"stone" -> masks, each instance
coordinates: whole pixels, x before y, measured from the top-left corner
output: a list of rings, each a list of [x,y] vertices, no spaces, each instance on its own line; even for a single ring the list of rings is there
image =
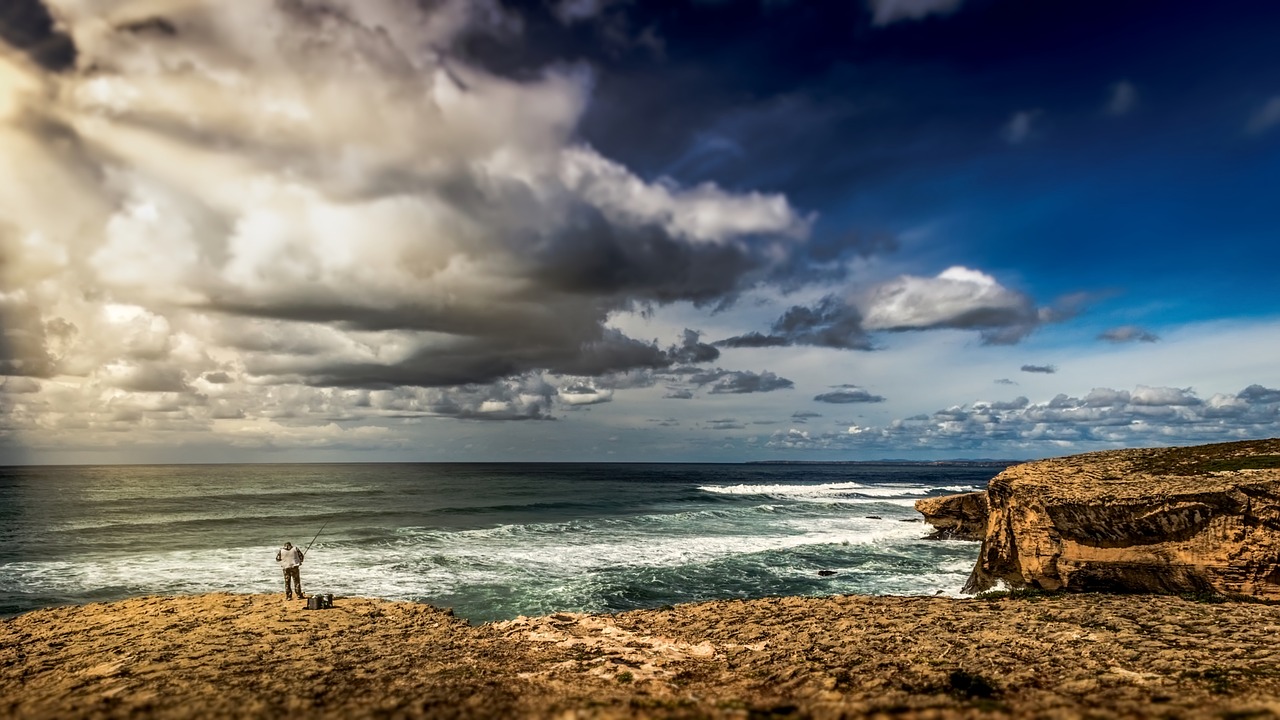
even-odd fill
[[[1001,583],[1014,588],[1119,592],[1190,593],[1241,595],[1280,600],[1280,438],[1190,447],[1109,451],[1032,462],[1008,468],[991,481],[984,495],[989,512],[978,560],[965,589],[970,592],[987,590]],[[926,518],[937,527],[964,527],[961,509],[973,506],[977,500],[964,495],[924,500]]]

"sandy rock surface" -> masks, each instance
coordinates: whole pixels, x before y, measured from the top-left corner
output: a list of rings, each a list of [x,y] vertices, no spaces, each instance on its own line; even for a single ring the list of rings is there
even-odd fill
[[[429,605],[338,597],[332,610],[310,611],[277,595],[158,597],[36,611],[0,623],[0,718],[409,717],[703,717],[722,718],[891,716],[926,718],[979,717],[1272,717],[1280,714],[1280,606],[1251,603],[1204,603],[1168,596],[1067,596],[991,599],[832,597],[723,601],[607,616],[566,614],[473,626]]]

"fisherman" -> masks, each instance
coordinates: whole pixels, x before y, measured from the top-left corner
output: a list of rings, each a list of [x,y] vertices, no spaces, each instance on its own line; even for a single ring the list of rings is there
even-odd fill
[[[303,551],[295,547],[289,542],[285,542],[283,547],[276,553],[276,559],[283,571],[284,577],[284,587],[287,600],[292,600],[295,591],[300,599],[306,599],[301,589],[300,576],[300,566],[304,559]],[[290,582],[291,578],[293,584],[291,588]]]

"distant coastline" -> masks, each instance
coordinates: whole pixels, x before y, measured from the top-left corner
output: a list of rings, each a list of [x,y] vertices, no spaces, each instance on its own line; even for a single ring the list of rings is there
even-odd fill
[[[1028,462],[1027,460],[983,459],[921,460],[890,459],[881,460],[838,461],[818,460],[768,460],[746,461],[740,464],[751,465],[887,465],[910,466],[949,467],[1008,467]]]

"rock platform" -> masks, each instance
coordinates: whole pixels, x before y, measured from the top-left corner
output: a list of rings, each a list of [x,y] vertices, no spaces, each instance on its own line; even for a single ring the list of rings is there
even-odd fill
[[[812,718],[1155,718],[1276,717],[1280,708],[1280,606],[1240,602],[1206,603],[1170,596],[1062,595],[973,599],[882,597],[775,598],[711,602],[610,615],[560,614],[473,626],[427,604],[336,597],[334,609],[308,612],[280,595],[214,595],[140,598],[111,603],[41,610],[0,622],[0,718]]]

